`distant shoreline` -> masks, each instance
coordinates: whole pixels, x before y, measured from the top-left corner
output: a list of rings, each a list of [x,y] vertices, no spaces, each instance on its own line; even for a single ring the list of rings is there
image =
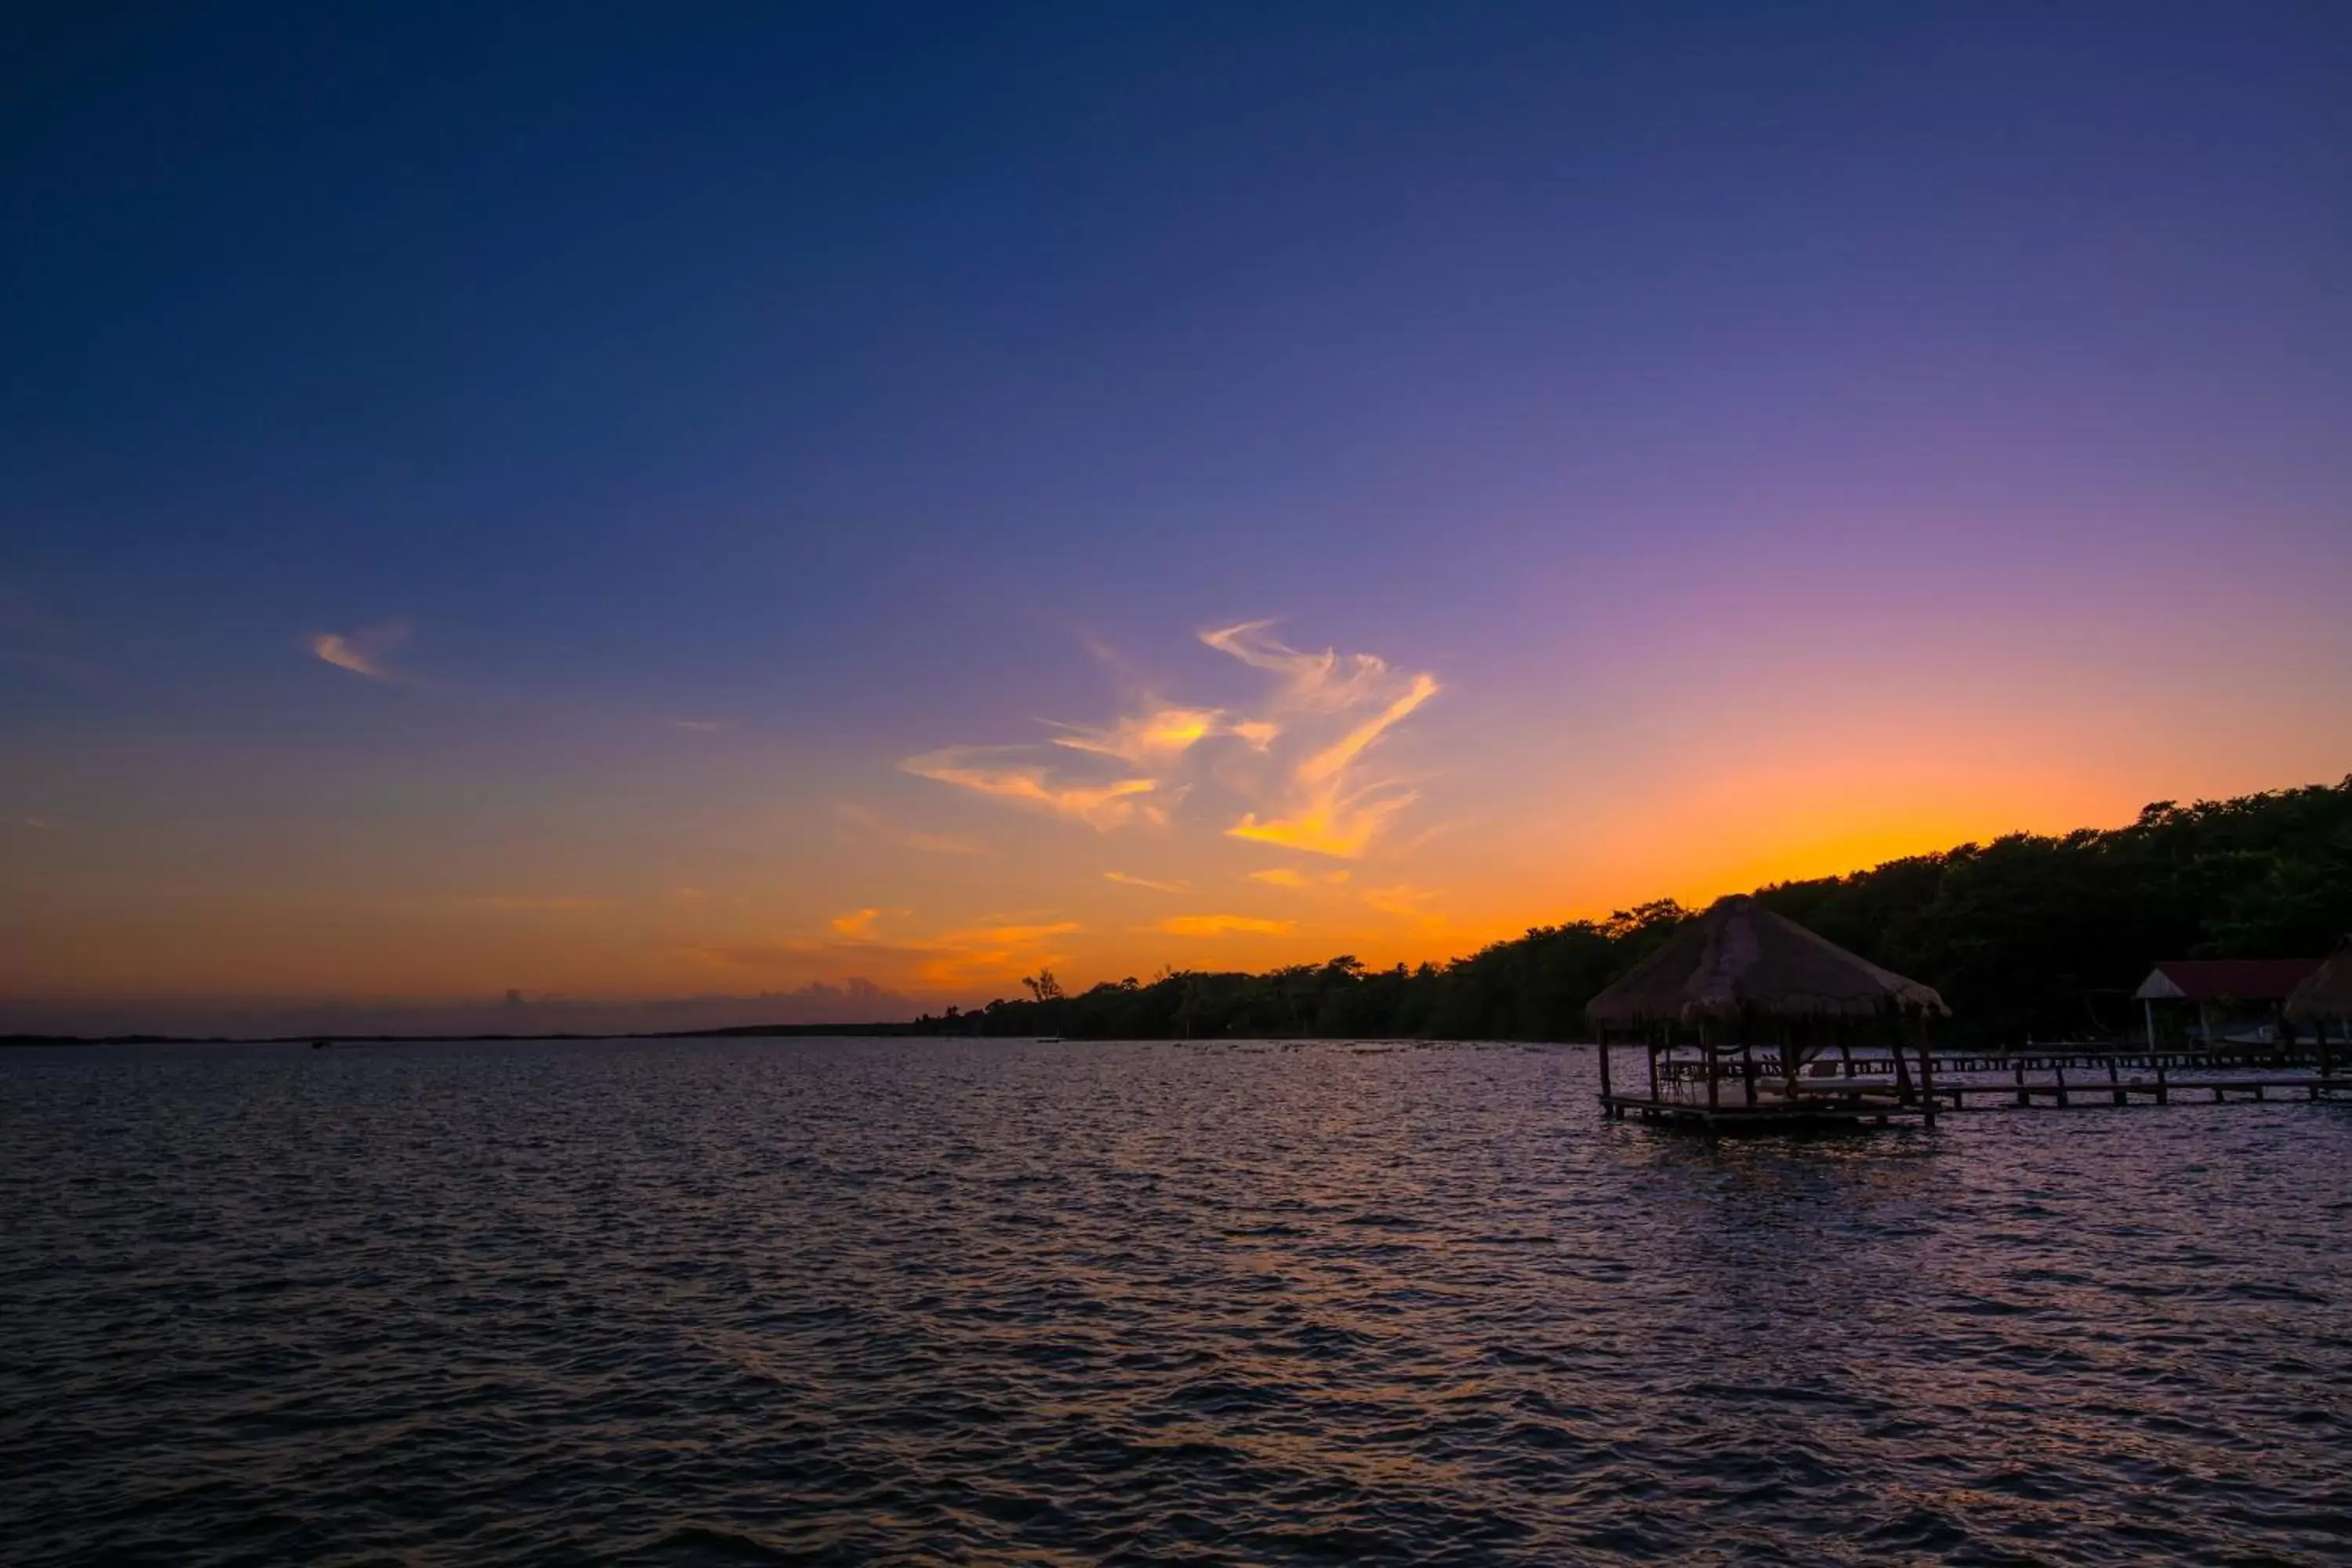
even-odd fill
[[[0,1035],[0,1048],[19,1047],[149,1045],[267,1044],[305,1045],[320,1041],[331,1044],[454,1043],[484,1041],[551,1042],[614,1039],[671,1039],[793,1037],[919,1037],[928,1033],[910,1022],[828,1025],[756,1025],[698,1030],[636,1032],[575,1032],[529,1034],[464,1032],[457,1033],[351,1035],[316,1032],[273,1036],[192,1036],[133,1034],[98,1037],[30,1034]]]

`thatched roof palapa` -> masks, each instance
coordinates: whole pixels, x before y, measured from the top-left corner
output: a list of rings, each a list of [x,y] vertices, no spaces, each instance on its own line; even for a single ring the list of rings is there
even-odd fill
[[[2325,1019],[2352,1020],[2352,937],[2347,937],[2324,963],[2303,980],[2284,1003],[2284,1015],[2290,1022],[2313,1022]]]
[[[1741,894],[1722,899],[1587,1005],[1588,1020],[1602,1027],[1664,1022],[1691,1024],[1706,1019],[1864,1016],[1891,1011],[1919,1011],[1948,1015],[1949,1009],[1935,989],[1874,965]]]

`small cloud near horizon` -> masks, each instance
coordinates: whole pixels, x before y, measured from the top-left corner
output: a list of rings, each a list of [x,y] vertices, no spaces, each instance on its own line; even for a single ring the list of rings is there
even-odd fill
[[[867,907],[834,917],[828,922],[832,930],[839,935],[856,941],[870,940],[876,935],[875,924],[887,912],[880,908]]]
[[[1116,870],[1107,870],[1102,874],[1105,879],[1117,884],[1165,893],[1176,893],[1189,890],[1190,883],[1183,881],[1166,881],[1135,876]]]
[[[838,971],[851,963],[871,970],[891,965],[907,971],[907,982],[942,989],[989,982],[1008,984],[1034,970],[1068,964],[1072,955],[1059,948],[1059,939],[1085,929],[1074,921],[1001,921],[919,935],[884,937],[873,928],[879,916],[907,911],[860,910],[830,919],[824,936],[790,935],[769,941],[681,949],[683,955],[730,968]]]
[[[1183,936],[1210,937],[1233,934],[1286,935],[1296,929],[1296,921],[1218,913],[1169,917],[1152,928],[1168,934]]]
[[[346,634],[325,632],[315,634],[308,643],[313,655],[326,663],[368,679],[389,684],[401,684],[404,678],[390,668],[386,661],[389,655],[409,640],[410,629],[404,623],[388,622]]]
[[[1317,885],[1339,885],[1347,883],[1351,877],[1348,869],[1335,869],[1310,874],[1295,868],[1284,867],[1254,870],[1246,873],[1247,879],[1267,885],[1291,889],[1305,889]]]

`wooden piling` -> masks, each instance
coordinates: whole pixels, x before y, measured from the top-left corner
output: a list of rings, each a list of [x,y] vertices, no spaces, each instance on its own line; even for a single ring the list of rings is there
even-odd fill
[[[1926,1125],[1932,1128],[1936,1119],[1936,1108],[1934,1084],[1934,1068],[1929,1016],[1924,1008],[1919,1013],[1919,1044],[1921,1061],[1921,1086],[1923,1112]]]

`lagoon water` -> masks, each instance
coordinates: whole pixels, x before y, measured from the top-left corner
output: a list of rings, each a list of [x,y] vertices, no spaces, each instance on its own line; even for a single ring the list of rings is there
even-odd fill
[[[1589,1053],[1565,1049],[792,1040],[0,1051],[0,1555],[12,1563],[2322,1563],[2352,1555],[2352,1109],[2276,1104],[1949,1117],[1937,1131],[1714,1143],[1596,1118]]]

